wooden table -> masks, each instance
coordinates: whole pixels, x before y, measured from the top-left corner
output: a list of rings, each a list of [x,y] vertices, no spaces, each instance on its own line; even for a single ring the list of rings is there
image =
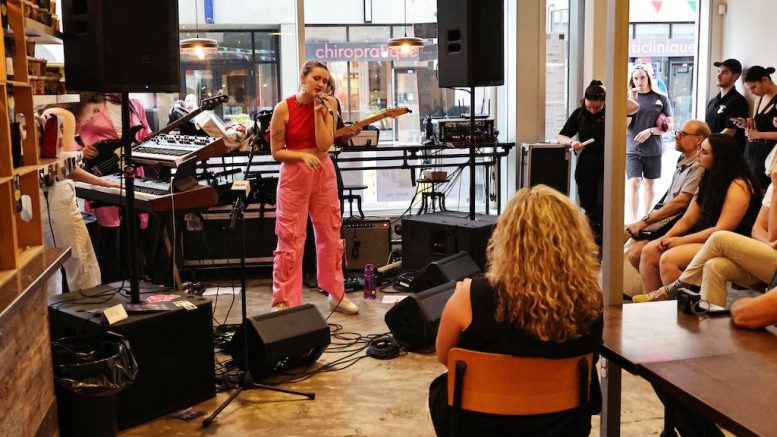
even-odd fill
[[[766,330],[751,331],[739,329],[731,325],[729,317],[702,318],[677,312],[676,301],[615,306],[605,308],[604,346],[601,354],[616,365],[655,384],[685,404],[738,435],[767,435],[777,428],[777,415],[771,414],[777,394],[777,337]]]

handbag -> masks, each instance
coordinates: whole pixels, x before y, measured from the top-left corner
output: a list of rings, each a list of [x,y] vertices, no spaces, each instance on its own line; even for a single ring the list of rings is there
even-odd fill
[[[656,120],[656,127],[662,131],[666,133],[669,129],[668,117],[662,112],[660,112]]]
[[[675,215],[666,218],[646,226],[639,231],[638,236],[640,240],[649,240],[651,241],[659,238],[663,236],[677,223],[684,213],[686,211],[683,211]]]

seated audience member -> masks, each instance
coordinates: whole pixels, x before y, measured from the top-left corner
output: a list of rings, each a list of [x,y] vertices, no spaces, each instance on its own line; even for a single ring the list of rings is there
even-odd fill
[[[487,250],[489,262],[486,273],[459,283],[454,293],[443,310],[436,342],[436,354],[440,363],[447,363],[448,353],[454,347],[492,353],[550,358],[566,358],[593,352],[595,364],[602,341],[602,295],[598,280],[597,248],[587,218],[567,197],[543,184],[532,188],[519,190],[510,201],[498,221]],[[462,414],[460,434],[465,435],[536,435],[540,429],[542,435],[588,435],[591,429],[579,430],[579,417],[572,411],[529,416],[512,416],[475,413],[464,410]],[[448,405],[446,381],[447,373],[436,378],[430,386],[429,407],[437,435],[448,435],[450,409]],[[591,377],[591,407],[589,413],[598,413],[601,406],[601,394],[594,365]]]
[[[744,235],[749,234],[758,211],[761,196],[754,178],[747,167],[733,138],[723,134],[713,134],[703,142],[699,154],[699,165],[705,170],[700,182],[698,193],[683,216],[665,236],[647,244],[643,250],[640,265],[640,274],[645,294],[632,297],[634,302],[644,302],[670,299],[676,297],[666,285],[676,281],[682,272],[712,233],[721,230],[731,230]]]
[[[731,311],[732,321],[734,325],[741,328],[754,329],[759,329],[777,323],[777,286],[764,294],[756,297],[745,297],[738,299],[732,304]]]
[[[717,305],[725,306],[727,301],[727,281],[756,288],[761,284],[769,283],[777,272],[777,205],[774,205],[773,189],[777,178],[777,172],[770,154],[766,167],[770,175],[771,182],[762,201],[762,205],[752,229],[752,238],[726,231],[715,232],[704,245],[680,276],[678,280],[667,286],[668,292],[673,295],[681,288],[685,287],[693,289],[701,287],[701,295],[704,300]]]
[[[699,167],[697,157],[698,150],[701,144],[710,134],[710,130],[706,123],[699,120],[689,120],[682,126],[682,130],[675,132],[675,149],[683,154],[679,159],[668,190],[663,199],[662,205],[658,209],[658,205],[639,221],[626,226],[626,231],[631,237],[623,248],[626,259],[624,263],[624,279],[631,277],[637,277],[642,250],[650,240],[646,239],[638,239],[640,231],[647,226],[684,212],[697,192],[699,181],[703,172],[703,168]],[[642,292],[641,284],[628,288],[624,280],[624,293],[630,296]],[[635,282],[640,283],[638,278]]]

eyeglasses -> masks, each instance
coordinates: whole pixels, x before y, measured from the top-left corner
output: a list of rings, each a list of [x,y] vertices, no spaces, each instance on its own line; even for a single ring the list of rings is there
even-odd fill
[[[685,136],[699,136],[700,134],[689,133],[682,130],[675,130],[674,133],[675,137],[683,138]]]

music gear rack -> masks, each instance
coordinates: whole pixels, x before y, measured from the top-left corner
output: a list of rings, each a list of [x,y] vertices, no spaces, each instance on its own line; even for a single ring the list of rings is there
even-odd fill
[[[182,162],[194,156],[200,161],[215,156],[219,156],[227,152],[226,146],[222,138],[200,136],[184,135],[162,134],[154,137],[134,148],[132,152],[134,161],[144,163],[175,167]]]

